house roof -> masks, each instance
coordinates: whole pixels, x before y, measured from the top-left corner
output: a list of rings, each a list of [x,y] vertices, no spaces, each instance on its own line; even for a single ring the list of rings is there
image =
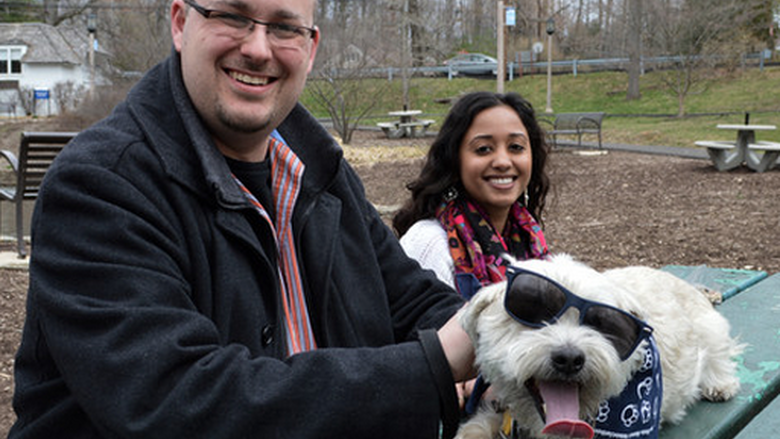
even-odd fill
[[[0,23],[0,45],[22,45],[28,48],[22,60],[26,63],[55,63],[60,64],[64,63],[76,65],[83,64],[86,59],[86,53],[88,46],[86,31],[83,36],[78,33],[41,23]]]

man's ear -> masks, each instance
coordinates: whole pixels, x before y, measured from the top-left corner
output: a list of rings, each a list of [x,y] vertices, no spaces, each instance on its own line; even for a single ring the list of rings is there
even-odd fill
[[[174,0],[171,4],[170,12],[171,22],[171,28],[172,40],[177,52],[181,52],[183,41],[183,37],[184,25],[186,20],[187,8],[182,0]]]

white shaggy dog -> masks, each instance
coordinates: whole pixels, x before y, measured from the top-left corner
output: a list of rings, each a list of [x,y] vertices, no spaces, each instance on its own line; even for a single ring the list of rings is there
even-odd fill
[[[514,262],[516,276],[508,292],[506,282],[482,288],[462,311],[461,323],[475,345],[476,362],[502,408],[506,409],[520,427],[532,437],[566,436],[589,437],[594,434],[590,425],[600,414],[600,403],[619,394],[645,362],[651,343],[646,335],[650,330],[628,314],[650,325],[660,354],[663,388],[660,416],[662,422],[678,423],[689,408],[699,397],[718,402],[733,397],[739,388],[734,358],[743,348],[729,335],[729,324],[700,291],[673,275],[646,267],[632,267],[598,272],[566,255],[557,255],[549,259]],[[483,406],[477,414],[459,428],[458,437],[464,439],[498,437],[503,415]]]

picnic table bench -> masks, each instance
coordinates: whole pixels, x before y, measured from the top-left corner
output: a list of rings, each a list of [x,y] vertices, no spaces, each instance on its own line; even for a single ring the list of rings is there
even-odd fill
[[[598,136],[598,145],[600,150],[602,147],[602,121],[605,116],[605,112],[576,112],[574,113],[557,113],[553,123],[545,119],[539,119],[551,127],[551,129],[546,130],[546,134],[551,137],[553,146],[557,146],[557,139],[559,135],[573,135],[577,136],[578,142],[578,147],[582,147],[582,136],[586,134],[594,134]]]
[[[780,273],[769,276],[764,271],[740,270],[679,266],[667,266],[662,269],[690,281],[692,271],[698,270],[699,285],[722,292],[724,301],[716,307],[730,322],[732,335],[737,336],[740,341],[747,344],[745,351],[737,359],[741,390],[732,400],[715,403],[701,400],[693,406],[680,424],[662,426],[659,439],[678,439],[730,438],[747,439],[757,437],[777,437],[780,426],[780,328]]]
[[[24,238],[24,224],[23,208],[24,200],[36,200],[40,186],[46,172],[63,147],[78,133],[74,132],[22,132],[18,158],[12,151],[0,150],[0,155],[10,164],[15,177],[15,186],[0,187],[0,201],[10,201],[15,204],[16,212],[16,227],[17,249],[20,260],[25,258],[27,254]]]

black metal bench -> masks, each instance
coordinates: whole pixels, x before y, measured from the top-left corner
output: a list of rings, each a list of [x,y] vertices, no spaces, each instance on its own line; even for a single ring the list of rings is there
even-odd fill
[[[0,201],[12,201],[16,207],[16,229],[17,249],[19,258],[25,258],[27,254],[24,238],[23,217],[23,203],[27,200],[35,200],[44,175],[56,157],[62,149],[77,133],[73,132],[22,132],[18,158],[12,151],[0,150],[0,156],[4,157],[11,165],[15,178],[15,186],[0,187]]]
[[[585,134],[594,134],[598,136],[598,145],[600,150],[602,147],[602,121],[605,116],[605,112],[583,112],[579,113],[560,113],[556,115],[554,122],[543,119],[539,119],[553,127],[547,130],[546,134],[552,138],[552,146],[557,146],[557,136],[562,135],[576,135],[578,139],[578,146],[582,147],[582,136]]]

